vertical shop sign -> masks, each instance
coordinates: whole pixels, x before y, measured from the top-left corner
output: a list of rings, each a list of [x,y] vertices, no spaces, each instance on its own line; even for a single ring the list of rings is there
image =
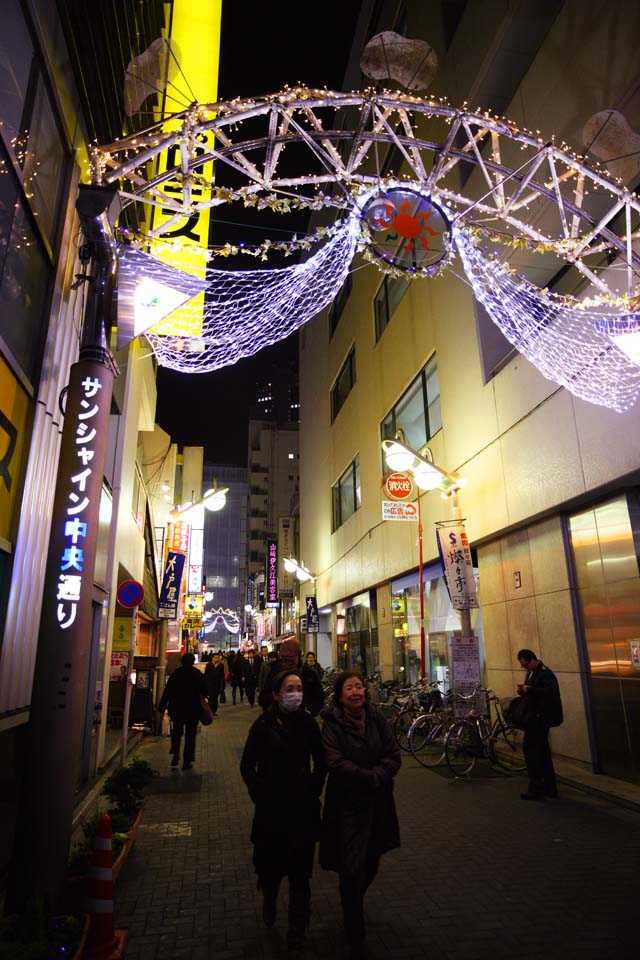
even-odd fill
[[[319,631],[319,615],[318,611],[317,600],[315,596],[306,596],[306,616],[307,624],[306,631],[310,633]]]
[[[463,524],[459,522],[441,523],[436,525],[436,535],[439,553],[444,567],[445,579],[453,608],[458,610],[478,607],[475,582],[474,571],[468,539]]]
[[[480,645],[477,637],[453,637],[450,642],[451,684],[455,693],[467,698],[476,691],[480,683],[481,676],[480,653]],[[473,700],[456,701],[455,708],[456,715],[466,716],[472,708],[485,713],[484,693],[477,693]]]
[[[185,560],[185,555],[174,551],[170,551],[167,558],[158,603],[158,619],[178,619],[178,605]]]
[[[281,599],[292,599],[294,595],[294,586],[295,574],[289,573],[284,566],[284,559],[290,557],[293,552],[292,520],[288,517],[280,517],[278,523],[278,551],[279,559],[277,575],[278,577],[278,594]]]
[[[269,540],[267,546],[266,577],[266,605],[269,607],[276,607],[279,605],[278,596],[278,549],[276,540]]]

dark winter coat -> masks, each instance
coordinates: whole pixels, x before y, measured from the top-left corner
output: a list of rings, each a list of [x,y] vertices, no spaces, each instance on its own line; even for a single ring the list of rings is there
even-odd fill
[[[563,721],[563,711],[558,682],[554,673],[539,660],[537,666],[525,677],[525,684],[531,688],[524,696],[532,702],[532,711],[535,718],[542,721],[549,727],[559,726]]]
[[[233,686],[243,685],[245,681],[248,672],[247,667],[247,662],[243,656],[240,653],[236,654],[230,667],[230,679]]]
[[[194,666],[180,666],[169,677],[158,707],[161,716],[167,708],[172,720],[186,721],[199,719],[201,710],[201,700],[208,696],[208,689],[203,673]]]
[[[393,779],[401,765],[401,755],[390,724],[375,707],[367,705],[365,730],[362,734],[346,719],[342,710],[336,708],[325,718],[322,737],[329,773],[324,807],[319,862],[323,868],[354,876],[363,870],[367,858],[375,859],[387,851],[400,846],[399,828],[393,793]]]
[[[245,684],[248,686],[256,687],[258,683],[258,680],[262,663],[262,658],[254,657],[253,659],[249,657],[246,659]]]
[[[284,669],[280,660],[266,662],[266,670],[262,669],[260,674],[259,681],[260,692],[258,697],[258,701],[263,710],[267,710],[273,702],[272,691],[272,685],[275,675]]]
[[[278,837],[295,835],[300,847],[317,841],[320,829],[320,797],[326,775],[326,766],[320,731],[315,721],[302,709],[289,713],[283,712],[275,702],[253,724],[249,732],[241,760],[240,771],[255,807],[251,838],[254,845],[268,848],[279,842]]]
[[[210,661],[207,665],[205,669],[204,675],[208,690],[208,695],[211,697],[218,696],[225,688],[225,669],[223,663],[219,662],[217,666]]]

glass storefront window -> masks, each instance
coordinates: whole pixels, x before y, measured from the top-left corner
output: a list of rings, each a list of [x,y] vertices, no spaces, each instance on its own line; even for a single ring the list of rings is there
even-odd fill
[[[440,681],[445,692],[450,686],[449,646],[453,637],[461,635],[459,615],[452,606],[443,576],[432,576],[424,581],[425,652],[426,656],[425,673],[429,681]],[[393,678],[409,684],[418,681],[421,675],[420,594],[417,570],[413,578],[406,577],[392,585]],[[479,608],[471,611],[472,634],[481,638],[481,621]]]

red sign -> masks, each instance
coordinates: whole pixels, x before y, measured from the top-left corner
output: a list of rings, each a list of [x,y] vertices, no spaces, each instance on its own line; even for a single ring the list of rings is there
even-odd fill
[[[383,480],[383,488],[386,494],[390,499],[397,500],[404,500],[409,498],[413,492],[413,482],[410,476],[404,473],[395,472],[385,476]]]
[[[144,598],[144,590],[142,584],[134,580],[128,580],[123,582],[118,586],[117,593],[117,599],[119,604],[126,608],[131,608],[139,606],[142,602]]]

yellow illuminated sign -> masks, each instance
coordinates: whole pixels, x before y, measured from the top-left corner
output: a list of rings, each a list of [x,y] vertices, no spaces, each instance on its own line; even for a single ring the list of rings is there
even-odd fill
[[[201,104],[214,103],[217,99],[220,45],[222,0],[204,0],[197,4],[190,0],[174,0],[171,23],[171,41],[177,45],[181,69],[168,90],[166,117],[180,108],[173,98],[178,97],[177,88],[184,98]],[[165,244],[159,243],[151,251],[159,260],[170,260],[171,264],[204,280],[206,273],[210,217],[208,208],[179,219],[164,236],[181,242],[178,249],[167,250]],[[180,308],[152,329],[153,334],[198,337],[202,332],[204,292],[192,299],[187,306]],[[200,168],[192,186],[192,203],[196,205],[210,200],[210,185],[213,175],[213,162],[208,162]],[[180,165],[180,152],[178,144],[160,155],[158,174]],[[155,207],[153,229],[170,220],[175,214],[168,208]],[[182,184],[170,179],[158,188],[168,198],[182,193]],[[167,131],[179,129],[180,121],[167,123]],[[203,141],[203,147],[213,147],[214,137]]]
[[[114,617],[112,652],[124,652],[130,649],[131,638],[132,618],[130,617],[124,618]]]
[[[30,402],[29,398],[6,363],[0,357],[0,539],[6,541],[5,546],[10,543],[14,514],[22,487],[20,482],[21,478],[22,456]]]

